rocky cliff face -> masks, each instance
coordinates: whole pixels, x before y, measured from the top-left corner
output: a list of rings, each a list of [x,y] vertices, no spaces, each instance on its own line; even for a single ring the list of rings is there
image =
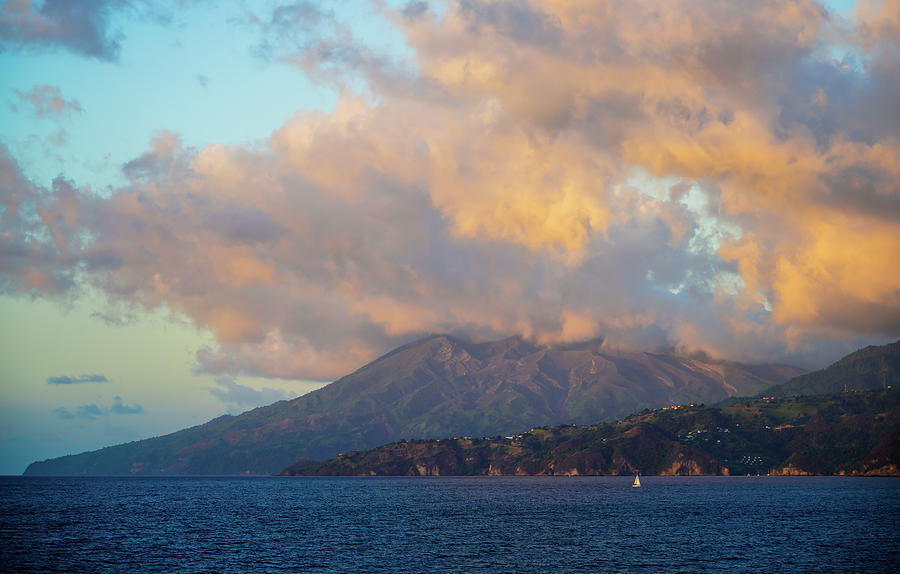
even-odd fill
[[[748,366],[735,363],[657,353],[607,351],[599,340],[569,346],[540,346],[518,338],[476,344],[448,336],[433,336],[399,348],[326,387],[291,401],[284,401],[236,416],[225,416],[200,426],[161,437],[32,464],[25,474],[202,474],[273,473],[298,460],[322,460],[348,450],[369,448],[400,439],[451,436],[487,436],[515,433],[536,426],[569,423],[585,424],[619,418],[644,408],[695,402],[713,402],[733,395],[748,395],[798,374],[799,369],[776,365]]]

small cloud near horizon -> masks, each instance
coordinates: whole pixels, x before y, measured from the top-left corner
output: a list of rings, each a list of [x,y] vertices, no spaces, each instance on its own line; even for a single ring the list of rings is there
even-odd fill
[[[100,417],[112,414],[128,415],[135,414],[143,414],[145,411],[141,405],[136,403],[132,405],[124,404],[121,396],[115,396],[112,405],[107,408],[101,407],[94,403],[81,405],[76,409],[74,413],[66,407],[59,407],[53,410],[57,418],[64,420],[82,419],[95,420]]]
[[[59,407],[53,410],[57,418],[65,420],[70,420],[76,418],[74,414],[64,407]]]
[[[102,374],[84,374],[77,376],[69,376],[65,375],[61,376],[49,377],[46,382],[52,385],[65,385],[91,383],[104,383],[109,382],[108,378]]]
[[[141,414],[145,412],[142,406],[138,404],[130,405],[123,404],[121,396],[115,396],[113,404],[110,411],[117,414]]]
[[[106,413],[97,405],[92,403],[80,406],[77,410],[77,417],[82,418],[93,420],[100,416],[102,416]]]

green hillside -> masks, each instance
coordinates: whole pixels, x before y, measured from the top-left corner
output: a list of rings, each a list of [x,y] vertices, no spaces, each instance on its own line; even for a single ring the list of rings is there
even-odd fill
[[[845,390],[856,391],[879,389],[900,385],[900,341],[882,346],[869,346],[848,355],[826,368],[798,376],[787,382],[765,390],[762,395],[780,397],[837,393]]]
[[[436,440],[395,442],[372,450],[346,453],[324,463],[300,463],[283,471],[287,475],[617,475],[637,473],[656,475],[755,474],[874,475],[900,475],[900,389],[775,399],[752,399],[723,407],[689,406],[645,411],[616,423],[581,426],[568,425],[536,428],[515,436],[487,438],[456,438]]]

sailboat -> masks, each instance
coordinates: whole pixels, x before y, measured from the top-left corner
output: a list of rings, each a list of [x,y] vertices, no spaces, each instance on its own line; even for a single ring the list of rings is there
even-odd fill
[[[635,477],[632,487],[635,488],[641,487],[640,478],[639,480],[639,475],[635,475]]]

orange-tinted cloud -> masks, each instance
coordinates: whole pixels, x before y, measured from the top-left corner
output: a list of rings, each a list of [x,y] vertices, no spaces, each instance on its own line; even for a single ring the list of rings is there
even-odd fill
[[[450,331],[483,338],[519,333],[547,342],[603,336],[609,345],[697,349],[744,360],[828,356],[862,341],[900,335],[900,284],[896,270],[900,248],[900,91],[894,3],[861,4],[855,23],[839,21],[813,0],[767,0],[756,2],[687,1],[473,1],[449,3],[440,15],[420,5],[391,15],[413,53],[408,67],[379,55],[344,31],[327,42],[346,42],[345,50],[317,49],[298,54],[274,43],[284,34],[270,27],[266,46],[279,58],[327,82],[361,74],[375,97],[354,96],[348,87],[332,112],[298,112],[258,148],[217,145],[187,150],[175,133],[158,136],[147,152],[123,167],[131,183],[106,200],[60,180],[52,191],[25,182],[12,158],[2,155],[3,286],[7,292],[62,293],[81,280],[96,284],[118,299],[149,308],[163,305],[214,333],[221,347],[199,352],[201,367],[213,372],[326,379],[341,375],[391,347],[425,333]],[[330,17],[324,11],[283,14],[310,24],[308,32]],[[859,54],[856,64],[834,61],[834,41]]]

